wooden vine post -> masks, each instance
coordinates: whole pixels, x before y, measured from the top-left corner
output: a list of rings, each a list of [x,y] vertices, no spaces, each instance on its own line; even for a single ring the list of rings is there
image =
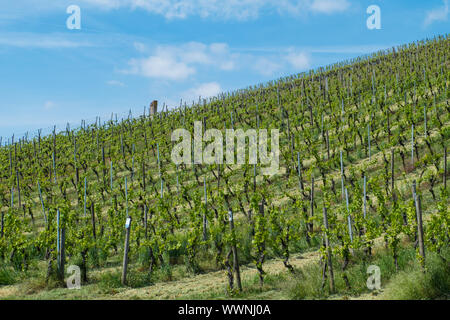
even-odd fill
[[[90,206],[91,215],[92,229],[94,241],[96,240],[96,231],[95,214],[95,207],[94,202],[91,202],[91,208]]]
[[[121,281],[122,285],[127,285],[127,274],[128,262],[129,242],[130,236],[131,224],[132,218],[128,216],[126,222],[125,226],[126,232],[125,242],[124,247],[123,266]]]
[[[425,253],[424,240],[423,227],[422,214],[421,201],[421,197],[420,195],[416,195],[415,199],[416,211],[417,219],[418,237],[419,253],[421,257],[421,261],[420,261],[423,271],[425,271]]]
[[[332,256],[331,249],[328,236],[329,229],[328,225],[327,210],[325,206],[323,209],[324,228],[325,228],[324,236],[325,244],[327,252],[327,261],[329,273],[330,281],[330,289],[331,293],[335,293],[334,276],[332,262]],[[325,271],[324,274],[325,276]]]
[[[206,241],[207,239],[207,196],[206,181],[206,177],[204,177],[204,198],[205,204],[203,216],[203,241]]]
[[[363,215],[364,219],[366,218],[367,214],[367,192],[366,188],[367,182],[366,176],[364,176],[363,181]]]
[[[301,153],[297,152],[298,171],[299,183],[299,188],[301,193],[303,191],[303,187],[302,176],[301,167],[300,154]]]
[[[314,177],[311,177],[311,193],[310,197],[311,197],[310,207],[311,213],[310,220],[311,220],[309,224],[309,230],[312,234],[313,230],[313,219],[312,221],[314,214],[314,181]]]
[[[395,165],[394,150],[392,147],[391,152],[391,189],[393,200],[394,202],[395,200],[395,184],[394,186],[395,180],[395,173],[394,175]]]
[[[57,213],[57,272],[58,280],[62,282],[64,281],[64,277],[65,257],[65,228],[61,228],[61,222],[60,211],[58,208]]]
[[[237,248],[235,240],[234,222],[233,213],[231,209],[230,208],[228,212],[229,218],[229,222],[230,228],[232,235],[232,243],[233,263],[233,267],[236,277],[236,282],[238,286],[238,290],[242,292],[242,287],[241,280],[239,262]]]
[[[259,250],[258,261],[257,268],[259,273],[260,283],[261,288],[263,285],[263,280],[264,274],[263,265],[265,258],[265,254],[266,246],[265,239],[259,246],[258,250]],[[259,204],[259,212],[260,216],[264,218],[265,212],[265,200],[263,199]],[[265,232],[264,225],[263,226],[262,232]]]
[[[352,224],[351,217],[349,209],[349,205],[348,194],[347,188],[345,188],[345,194],[346,206],[348,215],[347,217],[348,223],[348,227],[350,239],[351,242],[353,242],[353,235]]]

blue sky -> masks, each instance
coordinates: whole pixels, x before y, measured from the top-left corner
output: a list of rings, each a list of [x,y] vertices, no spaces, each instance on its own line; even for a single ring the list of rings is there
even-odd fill
[[[177,106],[181,99],[190,103],[198,98],[245,87],[401,44],[448,33],[450,24],[448,18],[449,0],[414,1],[410,0],[374,0],[366,1],[344,0],[124,0],[17,0],[0,2],[0,136],[9,137],[35,133],[40,127],[47,133],[54,124],[63,129],[67,122],[78,126],[83,119],[93,123],[98,115],[105,121],[113,113],[125,118],[131,108],[133,114],[141,114],[154,98],[171,107]],[[369,15],[365,10],[371,5],[378,5],[381,10],[381,30],[369,30],[365,24]],[[69,30],[65,23],[70,15],[65,11],[69,5],[78,5],[81,10],[81,30]]]

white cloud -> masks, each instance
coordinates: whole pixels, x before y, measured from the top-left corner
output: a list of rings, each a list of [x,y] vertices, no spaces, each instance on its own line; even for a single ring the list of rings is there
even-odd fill
[[[211,82],[207,83],[204,83],[196,87],[190,89],[184,92],[183,96],[183,100],[188,101],[197,101],[198,97],[206,98],[215,96],[219,94],[223,91],[219,83],[215,82]]]
[[[181,60],[187,63],[210,64],[212,63],[212,57],[208,54],[207,49],[208,51],[208,46],[202,43],[195,42],[191,42],[184,45],[179,48],[173,47],[166,47],[166,50],[171,51],[179,56]]]
[[[199,66],[203,66],[214,67],[226,71],[234,70],[237,55],[231,53],[227,44],[221,43],[215,43],[208,45],[197,42],[191,42],[179,45],[163,45],[157,46],[149,57],[136,59],[130,59],[129,64],[130,68],[123,73],[140,75],[144,77],[171,80],[183,80],[196,73]],[[145,44],[135,43],[135,48],[142,53],[147,51]]]
[[[331,14],[333,13],[346,11],[350,6],[350,3],[346,0],[313,0],[313,1],[310,6],[311,11],[317,13]]]
[[[280,15],[292,15],[297,16],[302,15],[308,12],[329,14],[344,11],[348,9],[351,4],[346,0],[229,0],[225,1],[221,0],[78,0],[79,2],[106,10],[115,9],[126,7],[133,9],[142,9],[154,14],[162,15],[167,19],[182,19],[192,16],[197,16],[203,18],[214,18],[236,20],[243,20],[256,19],[262,12],[269,13],[277,13]]]
[[[154,78],[172,80],[182,80],[195,73],[196,71],[194,68],[190,67],[184,63],[176,61],[174,57],[168,55],[166,56],[157,54],[159,55],[152,56],[142,59],[131,59],[129,62],[131,69],[124,72],[126,73],[139,75],[150,78]]]
[[[449,8],[448,0],[444,0],[443,2],[443,6],[439,8],[434,9],[427,12],[424,22],[424,26],[428,26],[432,24],[433,22],[438,21],[446,21],[448,20]]]
[[[285,57],[286,61],[296,70],[294,71],[303,71],[309,68],[310,68],[310,60],[307,54],[303,52],[296,52],[292,50],[289,51],[292,51],[288,53]]]
[[[79,5],[82,9],[90,11],[94,9],[103,11],[124,9],[129,10],[142,10],[164,17],[168,20],[183,19],[190,17],[198,17],[204,19],[231,20],[245,21],[257,19],[261,15],[273,15],[303,17],[310,13],[324,14],[339,13],[348,9],[350,5],[350,0],[76,0],[75,4]],[[2,13],[9,17],[16,16],[15,20],[28,16],[44,15],[50,12],[62,12],[73,2],[66,0],[22,0],[18,1],[2,1]],[[0,24],[10,23],[4,19],[0,19]]]
[[[110,80],[106,82],[108,85],[113,86],[125,87],[125,84],[119,81],[115,80]]]

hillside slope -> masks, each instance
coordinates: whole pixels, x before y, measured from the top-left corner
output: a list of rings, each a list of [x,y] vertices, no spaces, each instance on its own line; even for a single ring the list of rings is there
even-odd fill
[[[95,123],[47,136],[24,137],[0,148],[0,199],[1,217],[0,256],[2,263],[0,277],[1,297],[102,298],[116,295],[120,298],[157,298],[159,289],[163,298],[204,297],[220,298],[225,290],[236,297],[270,298],[302,298],[356,295],[366,292],[367,266],[378,263],[387,280],[422,269],[432,273],[448,264],[449,227],[449,207],[446,156],[450,133],[448,36],[407,45],[384,52],[220,96],[190,107],[185,106],[154,115]],[[195,121],[200,121],[202,130],[217,129],[226,137],[225,129],[279,129],[279,172],[272,176],[264,175],[264,164],[206,164],[174,164],[171,153],[178,141],[170,141],[174,130],[185,127],[193,138]],[[84,285],[78,293],[69,293],[63,288],[62,262],[80,267]],[[128,287],[145,287],[136,292],[120,284],[126,217],[131,217]],[[334,266],[335,289],[330,287],[329,256]],[[433,293],[437,296],[448,295],[448,281]],[[298,257],[306,252],[314,263],[303,264]],[[326,207],[329,229],[325,232],[323,213]],[[56,245],[64,232],[64,251]],[[281,295],[263,294],[271,290],[283,290]],[[268,272],[275,264],[278,276]],[[324,234],[328,237],[330,252],[326,248]],[[233,213],[233,225],[229,219],[229,210]],[[282,288],[291,283],[288,294]],[[423,216],[423,227],[416,219]],[[427,250],[424,260],[422,246]]]

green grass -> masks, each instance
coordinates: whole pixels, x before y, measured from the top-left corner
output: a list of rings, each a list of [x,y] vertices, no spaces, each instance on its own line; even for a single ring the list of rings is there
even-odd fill
[[[14,269],[4,265],[2,266],[0,266],[0,286],[5,285],[11,285],[15,283],[18,279],[18,273]]]
[[[333,259],[336,291],[333,295],[329,290],[328,281],[322,291],[322,269],[315,260],[296,270],[296,274],[292,274],[283,269],[279,274],[267,274],[264,279],[264,283],[261,287],[257,274],[242,281],[243,291],[239,293],[235,292],[228,292],[225,288],[207,291],[200,294],[193,293],[178,297],[182,299],[323,299],[340,299],[357,298],[370,299],[375,298],[401,300],[436,299],[448,299],[450,295],[450,267],[448,262],[450,257],[450,249],[445,250],[442,254],[442,258],[433,253],[427,254],[426,272],[423,272],[416,258],[416,250],[409,244],[399,251],[399,271],[397,272],[390,252],[385,249],[378,250],[370,259],[362,259],[363,253],[356,252],[346,272],[352,288],[347,288],[343,279],[340,261]],[[90,280],[88,284],[82,286],[82,290],[69,290],[58,285],[55,281],[45,282],[45,278],[41,271],[36,270],[28,272],[28,278],[21,276],[10,267],[3,266],[0,270],[1,286],[19,284],[19,293],[3,298],[16,299],[103,299],[134,288],[146,288],[150,291],[154,281],[161,282],[169,281],[167,273],[176,272],[176,278],[180,279],[186,277],[177,268],[167,271],[164,267],[157,270],[150,278],[147,272],[131,266],[127,277],[128,283],[125,288],[120,282],[121,274],[119,269],[97,273]],[[376,265],[380,267],[381,273],[381,290],[373,292],[367,288],[366,283],[368,277],[367,270],[368,265]],[[139,294],[126,296],[130,299],[142,299]]]
[[[450,266],[448,260],[445,262],[435,255],[430,255],[428,258],[426,274],[417,267],[412,270],[408,270],[402,271],[392,277],[392,279],[387,285],[385,298],[388,299],[411,300],[434,299],[450,299]],[[447,253],[447,260],[449,255]]]
[[[450,267],[448,261],[450,255],[448,249],[445,253],[446,263],[435,254],[430,254],[427,258],[427,272],[423,273],[415,257],[416,252],[414,248],[409,247],[402,249],[399,253],[399,272],[396,272],[395,265],[392,257],[388,251],[384,250],[376,254],[368,261],[358,264],[351,265],[346,271],[351,287],[350,289],[346,287],[339,261],[334,261],[335,286],[336,290],[335,295],[345,298],[349,296],[356,296],[370,292],[366,285],[366,281],[368,277],[366,273],[368,265],[376,265],[380,267],[381,275],[381,286],[384,293],[382,298],[391,299],[436,299],[449,297],[450,291]],[[306,267],[301,272],[301,276],[295,279],[295,283],[289,290],[289,296],[293,299],[325,299],[332,296],[327,283],[323,291],[321,288],[322,282],[322,270],[319,265],[315,264]]]

